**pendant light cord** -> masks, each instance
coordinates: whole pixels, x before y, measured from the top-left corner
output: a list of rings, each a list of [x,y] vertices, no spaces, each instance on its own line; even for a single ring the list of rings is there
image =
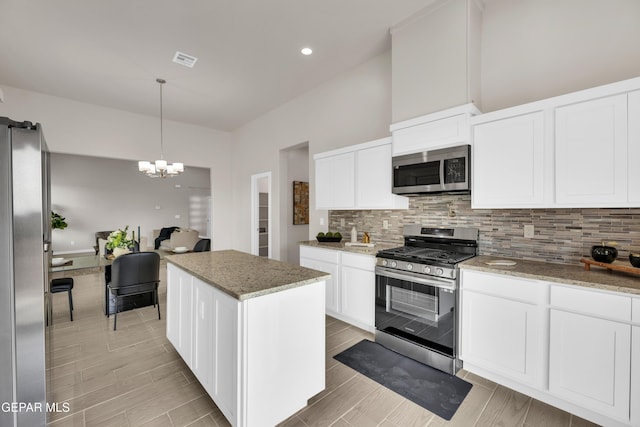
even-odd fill
[[[158,78],[156,80],[160,85],[160,134],[161,152],[160,160],[164,160],[163,153],[163,92],[162,87],[166,82],[164,79]]]

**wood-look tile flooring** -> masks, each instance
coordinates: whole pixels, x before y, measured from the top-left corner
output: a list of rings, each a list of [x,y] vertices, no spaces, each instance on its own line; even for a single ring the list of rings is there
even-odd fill
[[[118,331],[112,331],[113,317],[108,319],[103,315],[102,303],[104,295],[103,280],[100,273],[76,276],[73,292],[75,310],[73,323],[69,321],[66,292],[53,295],[54,321],[51,337],[52,351],[50,370],[52,390],[50,401],[69,404],[70,412],[52,413],[50,426],[105,426],[118,427],[141,426],[229,426],[226,420],[165,337],[166,270],[162,267],[163,282],[159,288],[163,320],[157,320],[157,312],[152,306],[122,313],[118,316]],[[588,426],[593,424],[464,371],[458,374],[475,385],[452,420],[447,422],[333,359],[334,355],[365,338],[372,339],[370,334],[327,316],[326,331],[326,390],[312,398],[307,406],[280,425],[287,427],[325,426],[361,426],[405,427],[410,426]]]

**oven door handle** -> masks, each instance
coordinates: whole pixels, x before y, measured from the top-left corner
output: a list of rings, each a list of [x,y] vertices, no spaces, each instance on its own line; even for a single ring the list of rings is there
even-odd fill
[[[400,280],[409,281],[426,285],[441,288],[452,290],[456,289],[455,281],[442,280],[435,278],[426,278],[419,274],[408,272],[399,273],[376,265],[375,274],[380,276],[392,278]]]

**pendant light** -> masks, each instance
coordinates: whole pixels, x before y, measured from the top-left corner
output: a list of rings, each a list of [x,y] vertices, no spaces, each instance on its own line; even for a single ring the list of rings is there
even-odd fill
[[[163,111],[162,86],[167,82],[163,79],[157,77],[156,81],[160,87],[160,159],[154,162],[144,161],[139,161],[138,164],[139,171],[150,177],[158,177],[162,178],[171,177],[178,175],[184,171],[184,164],[176,162],[172,164],[168,164],[163,155]]]

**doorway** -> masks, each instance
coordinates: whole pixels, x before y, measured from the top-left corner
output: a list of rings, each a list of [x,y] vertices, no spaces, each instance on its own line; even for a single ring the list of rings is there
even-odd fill
[[[271,209],[272,205],[271,200],[271,172],[267,172],[251,176],[252,229],[251,235],[252,237],[252,254],[264,257],[272,258],[272,232]]]

